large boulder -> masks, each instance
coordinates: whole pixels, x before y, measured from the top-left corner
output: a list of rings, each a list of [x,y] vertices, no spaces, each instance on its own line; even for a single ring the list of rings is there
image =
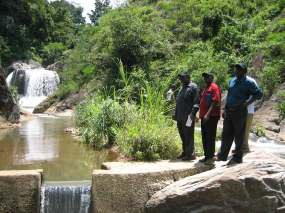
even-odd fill
[[[248,154],[245,158],[245,162],[241,164],[232,166],[222,166],[209,171],[180,180],[155,193],[147,203],[145,209],[147,213],[181,213],[191,212],[208,213],[237,212],[248,213],[263,213],[284,212],[285,206],[285,160],[279,158],[262,152]]]
[[[58,61],[59,62],[56,62],[50,65],[48,65],[46,69],[51,70],[58,72],[62,71],[64,67],[64,64],[62,62]]]
[[[74,109],[76,105],[80,103],[82,101],[87,97],[87,92],[83,89],[78,92],[79,93],[71,94],[67,97],[64,99],[59,101],[57,97],[56,96],[52,96],[48,98],[41,103],[37,106],[35,108],[33,112],[34,113],[45,113],[43,112],[49,113],[62,112],[66,110]]]
[[[16,123],[19,121],[20,117],[20,113],[19,108],[16,103],[16,102],[10,92],[6,83],[6,82],[3,69],[0,66],[0,116],[1,116],[8,120],[9,122]]]

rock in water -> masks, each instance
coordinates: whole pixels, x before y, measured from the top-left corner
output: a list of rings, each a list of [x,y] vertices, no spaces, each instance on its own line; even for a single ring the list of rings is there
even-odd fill
[[[16,102],[12,96],[7,86],[6,81],[4,76],[4,72],[2,68],[0,66],[0,115],[7,119],[9,122],[16,123],[19,121],[20,117],[20,113],[19,108],[16,103]]]
[[[234,213],[264,213],[283,212],[285,205],[285,160],[276,157],[268,154],[267,153],[250,153],[245,158],[245,162],[241,164],[233,166],[226,166],[218,168],[193,176],[185,178],[170,185],[153,195],[146,205],[146,213],[157,213],[161,212],[166,213],[184,213],[188,212],[211,213],[233,212]]]

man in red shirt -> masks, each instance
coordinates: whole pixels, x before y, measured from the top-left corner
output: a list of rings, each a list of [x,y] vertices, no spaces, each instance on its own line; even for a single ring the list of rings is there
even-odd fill
[[[214,160],[213,159],[215,152],[215,143],[217,127],[218,120],[220,119],[221,109],[221,91],[219,87],[213,82],[214,76],[209,73],[203,73],[202,75],[206,84],[206,86],[201,94],[200,101],[200,110],[201,128],[202,138],[204,153],[205,157],[199,161],[208,164],[213,164]]]

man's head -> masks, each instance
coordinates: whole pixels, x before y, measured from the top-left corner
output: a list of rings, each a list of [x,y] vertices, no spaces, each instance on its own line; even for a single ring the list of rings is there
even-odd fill
[[[184,72],[178,75],[179,79],[183,86],[184,85],[188,85],[190,82],[190,75],[188,73]]]
[[[247,68],[245,64],[241,63],[237,64],[235,66],[235,74],[237,78],[241,78],[245,76],[247,72]]]
[[[204,72],[203,74],[202,72],[202,77],[203,77],[206,84],[209,85],[213,82],[214,76],[214,75],[209,72]]]
[[[176,84],[172,84],[170,87],[170,90],[171,88],[174,92],[176,89]]]

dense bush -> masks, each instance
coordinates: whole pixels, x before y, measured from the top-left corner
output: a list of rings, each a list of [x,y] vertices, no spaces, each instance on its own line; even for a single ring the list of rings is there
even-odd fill
[[[280,112],[281,119],[284,119],[285,117],[285,92],[284,90],[280,90],[282,91],[279,91],[277,95],[278,97],[278,109]]]
[[[1,10],[0,17],[0,61],[4,66],[8,66],[12,61],[27,59],[37,59],[41,62],[40,55],[44,60],[47,55],[41,55],[42,51],[49,52],[50,48],[54,49],[55,43],[62,43],[66,49],[72,48],[74,40],[73,39],[78,31],[79,25],[85,23],[82,13],[83,9],[81,7],[77,7],[64,0],[53,1],[43,0],[11,0],[7,1],[0,1],[0,6]],[[60,59],[61,54],[53,54],[53,56],[60,56],[57,58],[52,58],[52,61]],[[63,47],[56,46],[56,49],[62,49]],[[44,61],[47,65],[50,61]]]
[[[117,139],[116,143],[117,143],[121,152],[127,156],[133,158],[137,160],[149,160],[168,159],[172,159],[178,156],[181,149],[181,144],[179,136],[173,121],[168,119],[164,116],[160,114],[155,115],[147,110],[143,112],[139,112],[139,116],[137,116],[128,123],[126,124],[125,128],[120,129],[118,132]]]
[[[119,127],[123,127],[125,123],[129,120],[129,116],[132,116],[133,107],[127,104],[121,105],[116,101],[109,98],[105,99],[104,100],[101,96],[81,104],[76,108],[76,124],[79,128],[85,142],[92,145],[96,148],[101,148],[112,145],[115,141],[116,133]]]
[[[67,47],[65,45],[61,43],[56,42],[54,43],[50,43],[47,45],[43,47],[43,51],[42,51],[41,55],[43,59],[43,65],[47,65],[52,64],[56,62],[56,60],[60,60],[63,55],[63,52],[67,50]]]

